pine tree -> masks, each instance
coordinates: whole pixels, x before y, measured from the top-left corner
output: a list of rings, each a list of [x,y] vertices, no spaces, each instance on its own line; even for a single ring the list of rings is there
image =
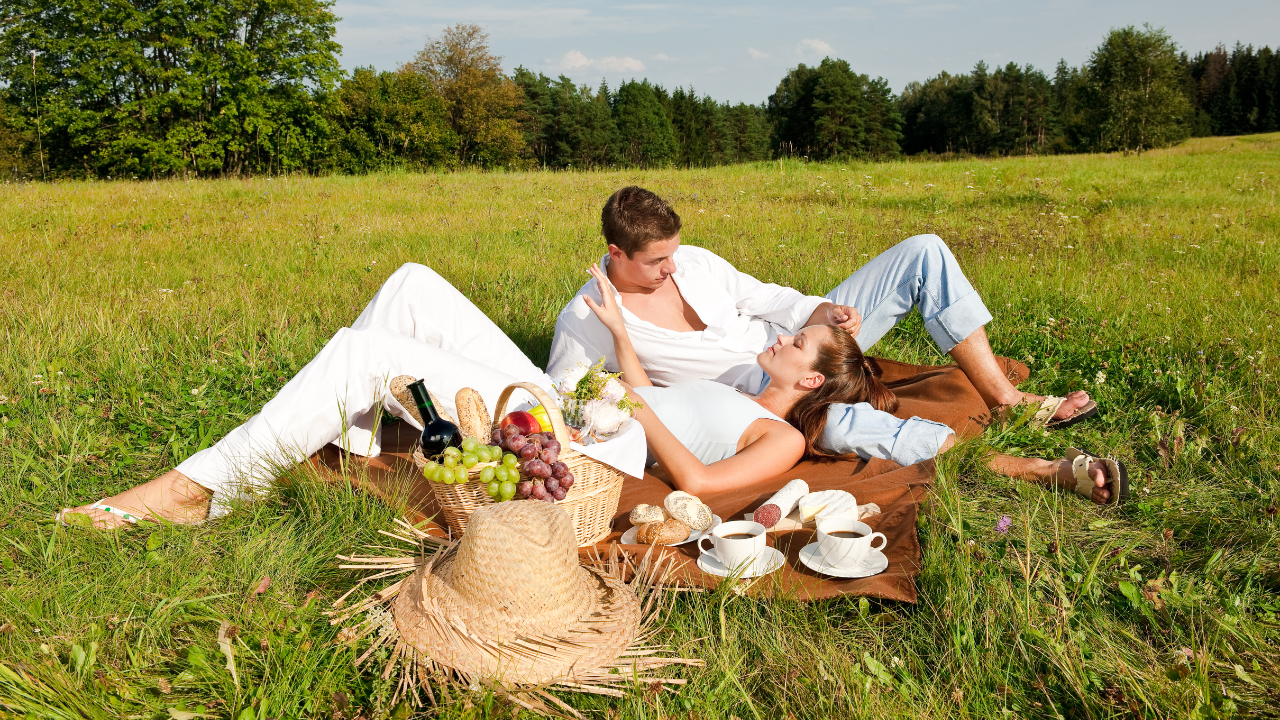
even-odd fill
[[[732,106],[724,105],[723,110],[726,122],[726,149],[725,162],[748,162],[770,159],[770,130],[766,106],[739,103]]]
[[[678,148],[671,121],[652,85],[647,82],[630,81],[621,84],[613,98],[613,115],[616,126],[615,156],[621,163],[639,167],[658,167],[670,164],[676,157]]]
[[[581,96],[585,99],[589,97],[589,101],[577,105],[577,123],[580,130],[574,145],[573,156],[579,167],[592,168],[606,167],[614,162],[614,148],[618,131],[613,115],[613,99],[606,82],[602,81],[595,94],[591,94],[586,87],[581,88]]]
[[[873,81],[865,75],[854,73],[846,61],[827,58],[815,69],[802,64],[788,73],[769,100],[769,114],[774,126],[774,142],[782,155],[801,154],[816,160],[840,157],[890,156],[898,154],[902,118],[895,107],[887,83],[881,79]]]
[[[773,129],[772,146],[780,156],[808,156],[817,146],[816,130],[813,104],[814,92],[820,77],[817,68],[811,68],[801,63],[784,77],[767,101],[768,115]]]
[[[554,92],[550,79],[542,73],[535,74],[519,65],[512,75],[512,79],[521,90],[523,97],[515,117],[524,140],[522,155],[527,162],[538,167],[552,166],[552,144],[549,136],[557,115],[553,98]]]
[[[724,108],[709,97],[698,98],[693,89],[678,88],[671,93],[669,105],[673,129],[679,148],[675,164],[684,167],[706,167],[724,163],[731,154],[730,135]]]

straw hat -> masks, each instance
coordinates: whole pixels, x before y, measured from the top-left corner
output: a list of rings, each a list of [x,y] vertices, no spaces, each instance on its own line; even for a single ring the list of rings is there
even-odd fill
[[[389,607],[401,639],[424,657],[470,677],[479,677],[507,684],[534,685],[571,682],[586,678],[624,653],[640,631],[643,609],[633,590],[611,574],[581,566],[571,518],[556,505],[534,501],[510,501],[481,507],[471,516],[465,535],[457,544],[423,564],[407,580]]]

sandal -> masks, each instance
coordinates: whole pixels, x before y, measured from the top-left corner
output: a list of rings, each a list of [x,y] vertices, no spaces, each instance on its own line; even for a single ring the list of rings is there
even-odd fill
[[[1053,417],[1066,398],[1057,396],[1049,396],[1040,402],[1039,408],[1032,420],[1032,425],[1049,430],[1062,429],[1098,415],[1098,407],[1096,402],[1090,399],[1086,405],[1078,409],[1069,417],[1055,420]]]
[[[1112,493],[1108,505],[1115,505],[1128,498],[1130,491],[1127,470],[1123,462],[1109,458],[1100,458],[1076,448],[1068,448],[1064,459],[1071,461],[1073,476],[1076,480],[1075,493],[1092,500],[1092,493],[1096,486],[1088,471],[1089,465],[1094,462],[1104,462],[1109,480],[1106,486]]]
[[[100,510],[117,516],[127,522],[135,525],[143,519],[125,510],[104,504],[102,499],[89,506],[90,510]],[[55,520],[64,527],[82,526],[86,524],[82,521],[66,521],[63,514],[75,508],[64,508],[55,515]],[[93,520],[83,513],[72,513],[82,516],[87,521],[88,526],[93,526]]]

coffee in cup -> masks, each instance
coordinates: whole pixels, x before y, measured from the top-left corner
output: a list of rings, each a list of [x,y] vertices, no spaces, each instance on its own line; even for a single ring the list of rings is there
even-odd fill
[[[850,567],[861,563],[872,550],[883,550],[887,543],[887,539],[882,533],[874,532],[865,523],[845,517],[826,519],[817,525],[818,556],[827,567]],[[874,545],[876,538],[880,539],[879,546]]]
[[[766,528],[759,523],[744,520],[724,522],[698,540],[699,551],[718,561],[728,572],[751,571],[751,565],[766,547]],[[712,549],[703,546],[703,541],[711,541]]]

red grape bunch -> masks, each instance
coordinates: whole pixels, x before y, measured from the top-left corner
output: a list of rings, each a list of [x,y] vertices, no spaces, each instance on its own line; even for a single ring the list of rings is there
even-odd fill
[[[491,440],[497,446],[511,453],[503,458],[503,462],[513,469],[518,465],[520,480],[516,488],[516,496],[523,498],[530,498],[551,502],[563,500],[574,483],[574,477],[567,465],[558,460],[562,447],[551,432],[524,434],[514,424],[492,430]]]

